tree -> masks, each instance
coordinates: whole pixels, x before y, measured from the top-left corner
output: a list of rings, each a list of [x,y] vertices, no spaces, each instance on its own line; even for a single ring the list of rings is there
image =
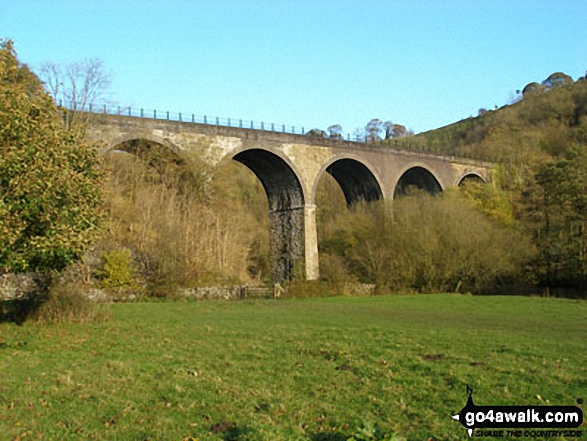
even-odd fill
[[[365,139],[368,141],[378,141],[382,140],[385,133],[385,123],[381,120],[376,118],[370,120],[365,127],[364,132],[365,130]]]
[[[88,113],[83,113],[89,110],[90,105],[95,105],[104,100],[110,87],[112,77],[106,71],[103,60],[96,58],[85,58],[85,59],[72,62],[62,66],[54,62],[49,61],[44,63],[40,66],[40,77],[48,91],[58,105],[63,106],[70,111],[72,122],[87,122]]]
[[[546,79],[542,83],[542,85],[549,89],[566,85],[567,84],[572,84],[573,82],[572,78],[568,75],[561,72],[556,72],[552,74]]]
[[[0,272],[13,272],[59,270],[78,258],[91,244],[97,233],[102,205],[101,181],[103,175],[96,149],[82,142],[82,131],[65,130],[57,108],[37,77],[24,65],[19,62],[11,40],[0,41],[0,171]]]
[[[564,158],[541,166],[535,176],[535,181],[524,194],[526,223],[534,234],[534,240],[540,251],[540,256],[534,267],[538,272],[539,281],[548,287],[561,285],[584,286],[587,281],[587,152],[583,146],[577,144],[570,147]]]
[[[383,125],[385,132],[385,139],[397,138],[409,136],[413,135],[412,131],[407,129],[404,125],[399,124],[395,124],[390,121],[386,121]]]
[[[357,129],[354,135],[355,139],[363,141],[379,141],[386,139],[404,137],[413,135],[413,132],[404,126],[399,124],[395,124],[390,121],[383,122],[382,120],[375,118],[376,119],[371,119],[363,129]]]
[[[329,136],[323,130],[317,129],[311,129],[304,135],[306,136],[316,138],[326,138]]]
[[[340,124],[336,124],[328,127],[327,130],[329,134],[329,138],[334,139],[339,139],[339,140],[343,139],[342,132],[342,128]]]
[[[522,91],[522,96],[525,97],[528,95],[533,94],[537,94],[543,92],[545,88],[544,86],[539,84],[535,82],[531,82],[524,87]]]

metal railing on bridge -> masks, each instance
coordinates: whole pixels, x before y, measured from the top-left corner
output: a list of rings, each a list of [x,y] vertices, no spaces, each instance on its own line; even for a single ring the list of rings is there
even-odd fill
[[[91,103],[83,106],[64,103],[60,100],[58,106],[72,111],[85,112],[96,114],[114,115],[141,118],[203,124],[275,132],[302,135],[308,135],[313,129],[306,131],[305,126],[300,126],[271,123],[248,120],[237,118],[210,116],[191,113],[164,111],[153,109],[147,109],[128,106],[121,106],[106,104],[97,104]],[[364,142],[357,137],[352,138],[350,134],[341,134],[335,138],[340,139],[357,142]]]
[[[200,115],[193,113],[175,112],[116,105],[102,103],[98,104],[90,103],[82,106],[74,103],[64,103],[59,99],[58,107],[75,112],[86,112],[94,114],[99,114],[172,121],[203,124],[263,131],[307,136],[358,143],[365,145],[375,145],[419,153],[436,154],[444,156],[453,156],[449,153],[441,151],[437,146],[430,146],[429,144],[416,141],[414,137],[387,139],[383,140],[364,136],[339,133],[331,135],[322,130],[314,128],[308,130],[303,126],[269,123],[235,118]],[[461,152],[457,156],[462,158],[475,159],[473,155]]]

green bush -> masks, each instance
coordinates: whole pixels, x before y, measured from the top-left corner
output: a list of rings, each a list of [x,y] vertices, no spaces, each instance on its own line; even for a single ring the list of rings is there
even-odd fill
[[[99,287],[109,289],[131,289],[137,287],[136,277],[134,265],[130,250],[126,249],[112,249],[114,250],[104,251],[101,256],[103,263],[102,267],[95,272],[100,282]]]

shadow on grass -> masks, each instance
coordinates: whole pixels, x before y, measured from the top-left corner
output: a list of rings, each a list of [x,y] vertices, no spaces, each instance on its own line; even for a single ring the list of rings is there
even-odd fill
[[[0,274],[0,323],[15,323],[20,325],[35,315],[39,309],[49,298],[49,289],[52,280],[49,274],[30,273],[24,274],[9,274]]]
[[[27,320],[35,315],[46,299],[38,297],[14,300],[8,300],[0,301],[0,323],[14,323],[21,326]]]

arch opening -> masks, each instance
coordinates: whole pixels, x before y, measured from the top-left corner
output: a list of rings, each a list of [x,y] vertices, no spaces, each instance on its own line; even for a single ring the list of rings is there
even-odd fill
[[[361,200],[368,202],[372,202],[383,198],[383,194],[380,186],[376,178],[369,168],[357,160],[346,158],[335,161],[325,169],[336,181],[342,190],[348,206],[349,206]]]
[[[249,149],[236,154],[232,159],[248,167],[257,177],[261,183],[266,193],[268,202],[270,231],[270,258],[272,278],[276,283],[292,279],[297,271],[303,270],[305,250],[304,225],[304,195],[300,182],[292,168],[281,158],[275,154],[261,149]]]
[[[479,185],[482,184],[486,184],[486,182],[482,177],[475,173],[469,173],[462,177],[458,183],[458,187],[463,187],[470,184],[475,184]]]
[[[169,148],[158,142],[141,138],[137,138],[120,142],[111,149],[110,154],[123,152],[132,154],[147,162],[147,164],[156,168],[160,167],[163,164],[185,165],[185,161]]]
[[[419,166],[411,168],[405,172],[403,174],[398,181],[394,193],[394,198],[408,195],[418,190],[427,192],[428,194],[434,195],[442,191],[440,184],[436,178],[431,172],[424,168]]]
[[[148,181],[164,183],[169,188],[173,187],[177,188],[180,194],[199,194],[203,192],[208,175],[204,164],[192,159],[188,162],[169,146],[164,145],[159,142],[142,138],[134,138],[117,143],[107,154],[110,161],[115,161],[117,155],[132,155],[146,165],[149,172],[144,176]]]

